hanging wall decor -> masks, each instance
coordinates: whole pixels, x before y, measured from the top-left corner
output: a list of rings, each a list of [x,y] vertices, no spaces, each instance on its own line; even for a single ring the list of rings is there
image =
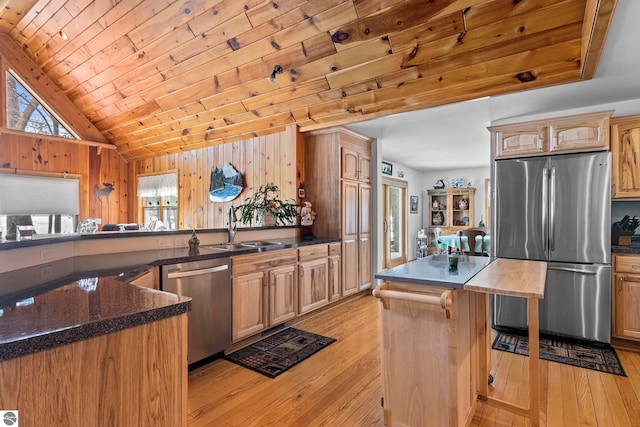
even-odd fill
[[[244,187],[242,175],[232,167],[229,163],[225,163],[221,168],[217,167],[212,170],[209,191],[210,201],[215,202],[227,202],[236,198],[242,191]]]

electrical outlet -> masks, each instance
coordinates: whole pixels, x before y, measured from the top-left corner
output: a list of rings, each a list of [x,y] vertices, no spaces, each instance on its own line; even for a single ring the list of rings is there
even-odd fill
[[[158,251],[158,258],[162,259],[163,258],[169,258],[173,255],[172,251],[166,250],[162,250],[164,251]]]
[[[40,267],[40,279],[43,280],[50,279],[53,274],[53,269],[52,265],[46,265]]]
[[[174,246],[179,247],[183,247],[188,245],[186,237],[176,237],[174,241]]]
[[[40,260],[43,261],[51,260],[53,257],[53,250],[50,248],[45,248],[40,250]]]
[[[158,239],[158,247],[161,248],[167,248],[171,246],[171,243],[169,239],[162,238],[164,239]]]

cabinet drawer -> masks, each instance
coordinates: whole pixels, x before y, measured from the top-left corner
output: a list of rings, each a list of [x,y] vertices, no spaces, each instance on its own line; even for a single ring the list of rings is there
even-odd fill
[[[340,256],[341,254],[341,243],[339,242],[335,242],[337,243],[332,243],[328,245],[329,255],[330,256]]]
[[[615,267],[615,271],[618,273],[631,273],[640,274],[640,256],[616,256]]]
[[[302,247],[298,248],[298,253],[299,261],[303,261],[326,257],[328,256],[328,245],[324,244],[317,244],[319,245],[314,245]]]
[[[231,257],[232,269],[232,275],[264,271],[268,269],[290,264],[295,264],[297,260],[297,254],[295,248],[262,252],[257,254],[250,254],[233,256]]]

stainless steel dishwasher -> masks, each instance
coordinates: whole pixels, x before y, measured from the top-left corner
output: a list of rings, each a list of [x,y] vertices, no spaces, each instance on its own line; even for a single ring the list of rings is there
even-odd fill
[[[232,299],[230,272],[230,257],[165,265],[162,266],[162,290],[176,294],[192,298],[191,309],[188,315],[188,361],[190,365],[224,350],[231,345],[232,323],[231,313]]]

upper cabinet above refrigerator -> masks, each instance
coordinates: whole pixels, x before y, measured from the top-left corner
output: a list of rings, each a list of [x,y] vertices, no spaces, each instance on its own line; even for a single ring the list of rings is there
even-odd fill
[[[508,158],[577,152],[609,150],[609,119],[613,111],[606,111],[593,113],[514,124],[488,127],[492,134],[492,141],[495,159]]]
[[[619,199],[640,199],[640,115],[620,117],[611,119],[611,141],[612,163],[612,198]]]

